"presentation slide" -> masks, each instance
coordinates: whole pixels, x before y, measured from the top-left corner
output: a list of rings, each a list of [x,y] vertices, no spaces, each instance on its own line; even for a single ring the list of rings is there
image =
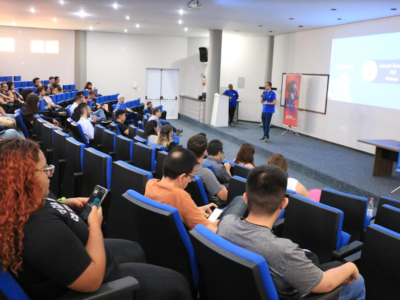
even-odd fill
[[[328,99],[331,100],[400,110],[400,33],[392,33],[390,34],[383,34],[348,38],[334,39],[332,45]]]

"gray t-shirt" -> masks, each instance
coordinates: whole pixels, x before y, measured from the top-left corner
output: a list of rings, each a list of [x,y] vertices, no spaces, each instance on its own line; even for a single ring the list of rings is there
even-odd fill
[[[263,256],[268,264],[270,272],[278,294],[286,296],[292,296],[294,300],[309,293],[321,282],[324,273],[310,261],[305,255],[303,250],[299,246],[288,239],[279,238],[274,235],[271,230],[266,227],[253,224],[245,221],[234,215],[228,215],[221,220],[218,227],[217,234],[239,246]]]
[[[214,169],[214,170],[219,181],[223,183],[229,183],[231,177],[220,160],[216,160],[218,159],[211,157],[209,157],[205,159],[204,158],[203,162],[211,164]]]
[[[149,119],[148,121],[152,121],[153,120],[157,122],[158,127],[158,131],[160,131],[162,126],[160,121],[159,118],[154,115],[152,115]]]
[[[213,172],[209,169],[200,165],[197,165],[195,169],[195,175],[199,176],[201,179],[205,188],[207,196],[209,197],[211,196],[215,196],[218,192],[222,190],[222,186],[221,186]]]

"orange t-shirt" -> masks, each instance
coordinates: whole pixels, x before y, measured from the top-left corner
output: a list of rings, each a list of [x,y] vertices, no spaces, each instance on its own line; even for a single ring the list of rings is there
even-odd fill
[[[211,223],[196,206],[189,193],[184,190],[177,188],[165,185],[159,179],[153,179],[147,182],[146,187],[145,196],[151,199],[171,206],[176,208],[179,212],[182,220],[186,227],[190,230],[194,228],[198,224],[204,224],[202,225],[207,226]]]

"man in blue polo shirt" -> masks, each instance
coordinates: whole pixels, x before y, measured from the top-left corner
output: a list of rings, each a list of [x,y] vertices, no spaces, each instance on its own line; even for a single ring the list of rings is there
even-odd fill
[[[235,112],[237,105],[237,101],[239,97],[239,95],[237,91],[235,90],[233,90],[233,85],[231,84],[230,83],[228,87],[229,89],[224,92],[223,95],[225,95],[229,97],[229,122],[230,126],[234,126],[233,120]]]
[[[272,116],[275,111],[276,100],[276,96],[275,92],[271,90],[271,86],[272,86],[271,82],[266,82],[265,86],[265,90],[261,95],[261,103],[263,104],[262,117],[263,129],[264,133],[262,138],[260,139],[265,141],[263,142],[268,142],[269,138],[269,133],[270,125],[272,118]]]

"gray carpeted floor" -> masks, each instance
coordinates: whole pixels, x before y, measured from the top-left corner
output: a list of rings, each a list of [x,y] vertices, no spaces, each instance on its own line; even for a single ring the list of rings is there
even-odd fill
[[[246,142],[253,144],[256,148],[255,165],[265,164],[271,153],[281,153],[288,159],[290,176],[296,178],[308,189],[321,189],[326,187],[361,196],[378,198],[384,196],[400,199],[400,190],[393,194],[389,193],[396,187],[400,185],[400,173],[393,172],[393,176],[372,177],[373,159],[372,155],[302,135],[299,137],[291,133],[282,134],[283,130],[279,128],[272,128],[270,134],[270,140],[267,144],[260,140],[263,132],[259,124],[247,122],[240,122],[234,127],[215,128],[182,116],[180,120],[170,120],[175,127],[185,129],[181,137],[181,145],[185,144],[190,137],[196,133],[203,132],[207,134],[208,140],[219,139],[224,143],[224,150],[227,159],[234,159],[241,143]]]

